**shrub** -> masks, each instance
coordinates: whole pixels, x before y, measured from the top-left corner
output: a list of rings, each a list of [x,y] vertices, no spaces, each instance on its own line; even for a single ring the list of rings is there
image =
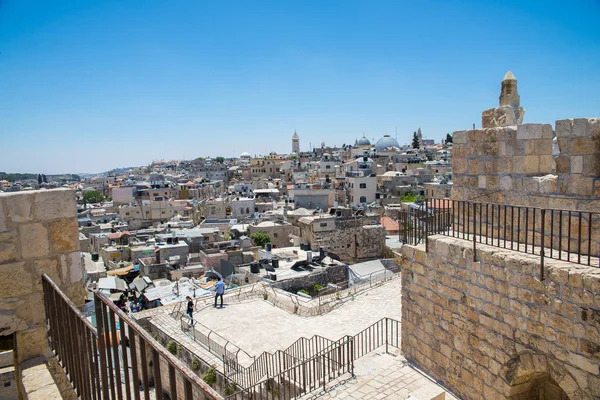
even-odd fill
[[[192,369],[194,372],[198,372],[200,369],[200,362],[198,358],[197,357],[193,357],[192,362]]]
[[[313,287],[314,291],[317,293],[321,292],[324,288],[323,286],[319,284],[315,284]]]
[[[266,300],[268,300],[268,294],[266,293],[263,294],[263,299]]]
[[[215,384],[217,379],[216,373],[216,369],[214,365],[212,365],[207,371],[202,374],[202,380],[206,383],[211,386]]]
[[[303,289],[299,290],[299,293],[304,293],[302,294],[310,295],[310,294],[306,289]]]
[[[224,394],[227,396],[229,396],[237,392],[237,385],[235,381],[231,381],[224,389]]]
[[[171,354],[176,355],[177,353],[177,344],[174,340],[170,340],[172,341],[169,341],[166,347],[167,347],[167,349]]]

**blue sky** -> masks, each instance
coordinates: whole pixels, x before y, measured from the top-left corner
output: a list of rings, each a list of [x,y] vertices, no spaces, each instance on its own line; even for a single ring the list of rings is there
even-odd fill
[[[305,1],[125,1],[91,0],[56,1],[0,0],[0,171],[45,173],[98,172],[125,166],[146,165],[155,159],[186,159],[209,155],[230,157],[246,151],[254,155],[267,151],[290,152],[292,132],[297,129],[303,151],[311,145],[352,143],[364,133],[371,139],[398,132],[399,142],[408,142],[413,132],[420,126],[425,137],[439,141],[448,132],[481,125],[481,111],[497,105],[501,78],[510,68],[518,79],[522,105],[526,108],[525,122],[553,122],[559,118],[600,117],[600,0],[548,1],[382,1]]]

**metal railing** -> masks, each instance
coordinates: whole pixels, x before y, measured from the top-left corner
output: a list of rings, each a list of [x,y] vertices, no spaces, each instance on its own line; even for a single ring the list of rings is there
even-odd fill
[[[285,399],[293,399],[319,388],[325,390],[326,384],[346,373],[354,374],[354,361],[363,356],[385,345],[385,352],[389,353],[389,347],[400,348],[400,321],[385,317],[353,336],[346,336],[335,342],[319,337],[321,346],[313,347],[312,351],[301,341],[310,339],[301,338],[286,350],[296,362],[289,365],[274,375],[267,373],[266,377],[249,386],[240,385],[243,389],[237,393],[225,398],[240,400],[248,399],[269,400],[274,398]]]
[[[293,364],[281,372],[225,398],[227,399],[246,400],[244,399],[265,400],[277,399],[282,400],[293,399],[320,388],[325,390],[326,384],[347,373],[354,377],[354,346],[352,337],[346,336],[313,356],[298,363]]]
[[[438,234],[472,241],[474,258],[477,254],[477,244],[484,244],[540,256],[540,277],[544,276],[544,258],[560,260],[591,266],[600,266],[600,222],[600,213],[593,212],[538,208],[467,201],[442,199],[428,199],[419,208],[401,212],[399,216],[400,230],[400,240],[404,243],[415,245],[424,243],[428,249],[427,236]]]
[[[51,279],[44,274],[42,280],[49,344],[73,386],[80,399],[140,399],[141,389],[145,400],[149,400],[154,387],[154,398],[162,398],[163,394],[168,394],[171,399],[183,398],[190,399],[200,397],[211,399],[223,398],[194,373],[181,361],[171,354],[134,321],[116,307],[110,299],[98,292],[94,293],[96,325],[86,319],[78,309]]]

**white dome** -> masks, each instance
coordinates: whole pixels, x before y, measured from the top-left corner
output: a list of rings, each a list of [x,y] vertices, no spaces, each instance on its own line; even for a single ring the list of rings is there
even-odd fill
[[[249,153],[245,152],[241,154],[240,158],[251,158],[251,155]]]
[[[379,151],[383,150],[389,147],[395,147],[399,148],[400,146],[396,140],[388,135],[384,135],[384,137],[378,140],[375,145],[376,150]]]
[[[371,144],[369,140],[364,135],[362,138],[358,140],[358,145],[361,146],[370,146]]]

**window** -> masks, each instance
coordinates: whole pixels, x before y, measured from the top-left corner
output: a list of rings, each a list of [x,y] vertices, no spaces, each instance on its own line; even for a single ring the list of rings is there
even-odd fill
[[[331,169],[331,166],[330,165],[326,165],[325,169],[326,168],[327,169]]]
[[[126,212],[125,215],[128,216],[131,214],[128,212]]]
[[[366,189],[366,183],[360,183],[360,189]]]
[[[367,201],[366,197],[365,196],[361,196],[360,199],[360,201],[358,202],[362,203],[366,203]]]
[[[322,227],[327,227],[327,223],[325,222],[321,222],[320,225]]]

